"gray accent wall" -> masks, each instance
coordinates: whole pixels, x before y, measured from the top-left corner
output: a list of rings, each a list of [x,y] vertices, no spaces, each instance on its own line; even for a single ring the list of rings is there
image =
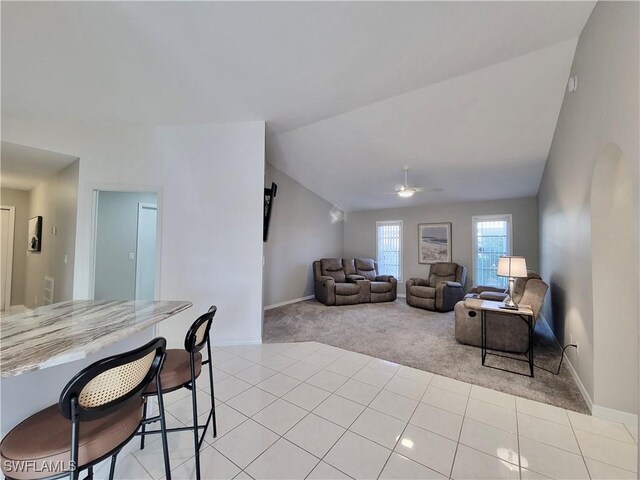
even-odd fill
[[[95,285],[94,296],[95,300],[135,300],[136,266],[135,254],[137,246],[138,203],[144,203],[157,204],[157,197],[155,193],[122,192],[112,191],[100,191],[98,201],[97,231],[96,240]],[[129,258],[129,253],[134,253],[134,258]]]
[[[542,276],[550,283],[550,295],[542,311],[560,343],[579,342],[579,353],[569,348],[568,357],[594,406],[594,415],[600,407],[635,414],[638,410],[638,256],[639,98],[639,2],[598,2],[579,39],[570,74],[579,77],[576,93],[566,93],[538,195]]]
[[[42,239],[42,248],[40,252],[27,252],[26,257],[26,268],[24,294],[24,305],[31,309],[44,304],[44,276],[54,277],[53,303],[73,299],[73,292],[78,190],[79,161],[75,161],[48,180],[39,184],[29,192],[29,217],[43,216]]]
[[[538,244],[537,201],[535,197],[525,198],[490,201],[457,203],[354,212],[348,212],[345,225],[344,250],[345,257],[376,257],[376,221],[403,220],[403,282],[398,285],[399,293],[405,293],[404,280],[413,277],[427,278],[429,269],[428,265],[418,263],[418,223],[452,222],[452,260],[468,268],[467,289],[474,284],[472,265],[472,216],[511,214],[513,231],[513,254],[525,256],[528,268],[537,271],[539,267]]]
[[[268,242],[264,244],[263,295],[264,306],[269,306],[314,294],[312,274],[312,261],[324,257],[342,257],[343,245],[344,225],[342,221],[332,222],[331,214],[334,206],[270,164],[266,162],[265,177],[265,186],[269,187],[273,181],[278,185],[271,218]]]

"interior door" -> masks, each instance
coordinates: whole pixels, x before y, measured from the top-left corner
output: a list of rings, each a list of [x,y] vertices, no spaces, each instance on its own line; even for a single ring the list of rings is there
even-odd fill
[[[12,276],[13,248],[14,212],[13,207],[6,207],[2,206],[0,209],[0,298],[0,310],[4,310],[10,307],[11,284]]]
[[[138,210],[137,242],[136,247],[136,277],[135,300],[155,300],[155,277],[156,253],[157,205],[146,203],[138,203]]]

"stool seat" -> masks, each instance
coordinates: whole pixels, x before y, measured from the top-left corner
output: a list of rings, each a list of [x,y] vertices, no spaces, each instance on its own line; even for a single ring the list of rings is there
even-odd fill
[[[164,392],[176,389],[191,381],[190,363],[189,354],[186,350],[180,349],[166,349],[166,357],[160,376],[162,388]],[[200,352],[194,353],[195,375],[197,378],[200,374],[202,365],[202,356]],[[145,394],[154,394],[156,391],[156,384],[153,380],[145,390]]]
[[[71,421],[62,416],[57,403],[40,411],[23,421],[9,432],[0,444],[0,458],[3,473],[9,478],[18,479],[36,479],[50,477],[57,473],[61,473],[69,468],[70,453]],[[137,431],[143,416],[143,403],[140,397],[131,400],[113,413],[96,420],[82,422],[79,431],[79,453],[78,460],[79,466],[89,464],[107,454],[122,444]],[[11,468],[12,462],[23,462],[23,470]]]

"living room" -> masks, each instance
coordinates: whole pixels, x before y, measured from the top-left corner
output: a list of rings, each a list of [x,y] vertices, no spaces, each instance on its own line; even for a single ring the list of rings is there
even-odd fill
[[[24,419],[57,401],[65,384],[93,360],[135,348],[157,336],[172,349],[185,349],[185,334],[195,319],[216,305],[211,333],[212,383],[208,386],[204,361],[199,386],[166,395],[167,426],[187,429],[200,410],[211,401],[214,428],[195,449],[191,432],[168,433],[168,444],[151,440],[143,450],[135,439],[117,450],[116,478],[273,478],[637,478],[639,352],[639,11],[637,2],[278,2],[14,3],[2,1],[2,207],[15,207],[8,192],[13,174],[24,174],[11,152],[62,155],[76,161],[75,221],[71,251],[53,249],[63,231],[52,213],[30,210],[14,224],[26,231],[31,216],[44,218],[41,251],[26,250],[29,263],[58,255],[54,268],[29,281],[8,277],[10,303],[0,325],[6,349],[16,319],[32,318],[58,302],[95,301],[99,192],[151,192],[157,200],[154,300],[184,302],[168,319],[129,336],[82,346],[81,356],[46,357],[54,347],[26,341],[15,349],[43,355],[28,371],[2,355],[2,437],[6,437]],[[493,298],[504,308],[512,296],[521,309],[501,312],[509,326],[482,325]],[[488,339],[512,337],[529,348],[505,348],[508,358],[484,353]],[[64,273],[49,302],[43,298],[43,277],[59,277]],[[13,266],[25,261],[21,240],[13,245]],[[96,464],[96,476],[109,476],[108,458]],[[530,282],[544,288],[535,298],[523,288]],[[135,262],[139,253],[131,248],[121,260]],[[506,260],[521,262],[518,273]],[[327,272],[339,272],[327,284]],[[137,298],[106,299],[126,303]]]

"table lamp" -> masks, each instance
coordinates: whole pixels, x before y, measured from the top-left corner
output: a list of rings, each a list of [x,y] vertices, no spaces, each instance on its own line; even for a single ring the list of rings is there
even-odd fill
[[[527,278],[527,272],[525,257],[514,256],[503,256],[499,258],[497,270],[497,276],[508,277],[509,281],[509,296],[507,300],[505,300],[504,308],[518,310],[518,305],[513,301],[514,287],[516,278]]]

